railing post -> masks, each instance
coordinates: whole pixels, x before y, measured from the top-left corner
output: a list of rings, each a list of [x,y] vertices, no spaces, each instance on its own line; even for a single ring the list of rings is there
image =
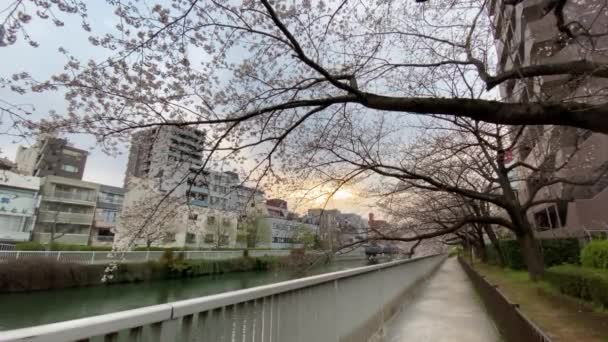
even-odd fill
[[[97,252],[93,251],[92,250],[91,261],[90,259],[90,264],[93,264],[95,259],[95,253]]]
[[[57,252],[57,256],[56,260],[59,261],[60,261],[61,253],[61,251],[59,251]]]
[[[15,257],[16,260],[19,259],[20,253],[20,251],[17,251],[16,254],[16,259]]]

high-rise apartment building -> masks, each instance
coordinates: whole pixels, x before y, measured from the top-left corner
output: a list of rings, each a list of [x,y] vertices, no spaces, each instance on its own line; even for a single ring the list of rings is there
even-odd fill
[[[162,126],[136,132],[132,136],[125,180],[125,186],[131,177],[144,178],[153,178],[167,180],[167,186],[176,177],[182,176],[187,172],[198,169],[202,166],[203,148],[205,137],[204,131],[187,127],[171,126]]]
[[[27,175],[40,177],[51,176],[57,176],[75,179],[82,179],[86,163],[88,152],[84,150],[76,148],[65,139],[48,136],[40,139],[33,145],[29,147],[19,146],[17,151],[16,158],[17,170],[21,173]]]
[[[565,22],[577,22],[571,28],[579,33],[584,29],[588,34],[572,39],[559,32],[556,16],[546,10],[549,1],[535,0],[525,0],[514,6],[504,4],[504,0],[493,0],[487,5],[495,35],[498,60],[497,73],[525,66],[587,60],[608,61],[608,36],[592,37],[597,33],[605,33],[608,22],[608,15],[604,8],[606,0],[568,1],[564,8]],[[553,126],[531,126],[526,128],[514,153],[517,159],[535,167],[555,168],[571,158],[567,165],[559,170],[559,176],[571,179],[577,179],[597,175],[597,170],[608,165],[608,136],[581,129]],[[556,203],[546,203],[533,208],[530,216],[539,237],[584,236],[588,231],[608,229],[608,213],[602,209],[608,199],[608,178],[603,178],[591,186],[580,186],[560,184],[545,188],[537,194],[537,199],[558,199]],[[502,84],[500,90],[503,100],[511,102],[546,101],[572,101],[592,103],[606,102],[608,83],[605,79],[590,77],[574,77],[567,74],[532,78],[512,79]],[[527,198],[535,181],[528,171],[517,176],[521,180],[517,185],[521,200]]]

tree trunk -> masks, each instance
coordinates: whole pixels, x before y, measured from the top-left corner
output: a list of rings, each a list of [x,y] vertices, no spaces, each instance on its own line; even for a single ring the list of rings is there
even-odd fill
[[[538,241],[535,238],[531,229],[529,227],[516,236],[519,243],[531,280],[536,281],[542,277],[544,272],[544,263],[543,258]]]
[[[499,263],[501,267],[505,267],[506,265],[506,260],[498,239],[495,232],[494,231],[490,225],[484,225],[484,230],[489,238],[493,247],[496,251],[498,258]]]
[[[477,244],[473,244],[473,247],[475,251],[475,255],[484,263],[487,263],[488,260],[486,251],[485,246],[486,245],[480,244],[482,245]]]

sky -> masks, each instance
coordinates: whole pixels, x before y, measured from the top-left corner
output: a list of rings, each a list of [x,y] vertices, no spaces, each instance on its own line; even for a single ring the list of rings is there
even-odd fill
[[[99,50],[94,50],[88,41],[89,34],[81,29],[81,20],[76,16],[57,16],[66,23],[64,27],[57,27],[50,22],[34,17],[33,21],[26,28],[29,35],[40,45],[36,49],[21,39],[14,45],[0,48],[0,77],[7,77],[14,73],[25,71],[38,78],[43,79],[61,70],[66,60],[57,50],[60,45],[79,58],[101,60],[107,57]],[[108,155],[97,147],[93,136],[72,134],[65,136],[75,147],[90,151],[84,174],[84,180],[108,185],[123,186],[128,154],[128,146],[123,145],[116,155]],[[292,209],[302,213],[309,207],[325,207],[329,209],[337,208],[344,212],[355,212],[365,217],[373,208],[374,199],[360,197],[353,189],[344,189],[328,201],[326,196],[310,201],[302,201],[295,195],[286,195]],[[43,118],[52,109],[60,113],[67,108],[62,92],[19,95],[0,87],[0,100],[7,101],[13,104],[27,104],[33,106],[32,120]],[[91,1],[87,3],[90,15],[89,22],[94,32],[113,30],[116,23],[112,10],[104,1]],[[0,134],[0,156],[14,160],[18,145],[30,146],[33,141]],[[11,123],[2,118],[1,128],[6,131]]]

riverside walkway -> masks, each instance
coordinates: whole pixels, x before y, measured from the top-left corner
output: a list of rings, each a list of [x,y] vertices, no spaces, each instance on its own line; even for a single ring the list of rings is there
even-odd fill
[[[499,341],[498,333],[480,303],[468,279],[454,258],[446,260],[444,255],[434,255],[329,273],[252,288],[68,321],[1,332],[0,341],[38,341],[42,342],[65,341],[216,341],[231,342],[258,341],[285,342],[326,341],[330,342],[403,341],[428,342],[455,341],[472,342],[481,341],[488,342]]]
[[[501,340],[498,332],[492,320],[487,314],[470,281],[455,257],[446,260],[435,274],[416,294],[413,300],[403,303],[401,311],[386,323],[383,336],[378,340],[384,342],[398,342],[405,341],[428,342],[458,341],[475,342],[497,342]]]

